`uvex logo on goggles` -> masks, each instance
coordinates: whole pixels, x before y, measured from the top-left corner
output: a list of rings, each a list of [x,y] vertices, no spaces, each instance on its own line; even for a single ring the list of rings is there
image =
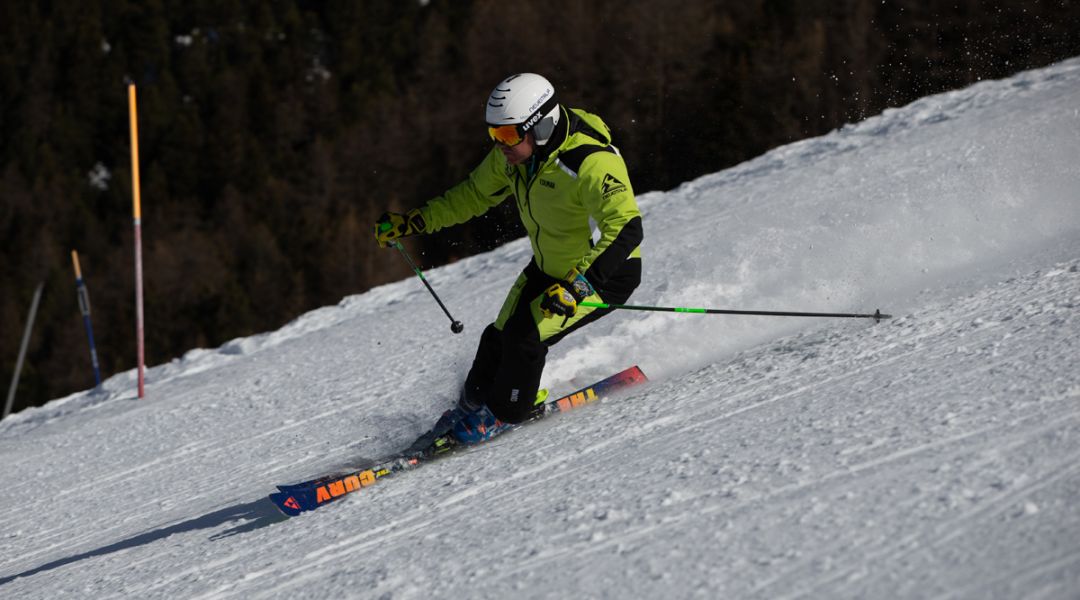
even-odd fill
[[[508,146],[515,146],[523,141],[526,133],[544,116],[538,112],[532,116],[526,121],[520,124],[496,126],[488,126],[489,135],[493,140]]]
[[[555,102],[554,97],[549,97],[546,102],[523,123],[497,126],[489,125],[488,132],[492,140],[508,146],[515,146],[523,141],[526,133],[534,126],[552,109]]]

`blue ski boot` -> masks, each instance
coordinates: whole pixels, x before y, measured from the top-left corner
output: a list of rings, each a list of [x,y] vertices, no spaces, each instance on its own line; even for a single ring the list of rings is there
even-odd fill
[[[473,445],[487,440],[512,427],[512,425],[504,423],[495,417],[485,405],[473,411],[465,414],[453,425],[453,436],[461,443],[465,445]],[[454,410],[462,410],[458,408]]]

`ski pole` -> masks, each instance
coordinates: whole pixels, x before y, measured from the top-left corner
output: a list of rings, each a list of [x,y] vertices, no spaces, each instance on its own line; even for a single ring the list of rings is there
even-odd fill
[[[855,318],[872,318],[877,322],[883,319],[891,319],[891,315],[881,313],[879,309],[872,314],[803,312],[775,311],[741,310],[698,308],[668,307],[612,304],[593,302],[579,302],[579,306],[608,309],[668,312],[707,314],[745,315],[772,316],[806,317]]]
[[[455,320],[427,280],[422,271],[418,268],[404,248],[398,240],[391,240],[392,244],[402,255],[426,287],[440,307],[451,321],[451,331],[456,334],[463,331],[463,324],[459,321]]]

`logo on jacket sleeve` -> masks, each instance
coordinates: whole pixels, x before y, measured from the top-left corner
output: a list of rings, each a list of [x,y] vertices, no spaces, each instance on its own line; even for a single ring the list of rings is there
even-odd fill
[[[627,190],[627,186],[611,174],[606,174],[602,182],[602,189],[603,197],[605,200],[616,194]]]

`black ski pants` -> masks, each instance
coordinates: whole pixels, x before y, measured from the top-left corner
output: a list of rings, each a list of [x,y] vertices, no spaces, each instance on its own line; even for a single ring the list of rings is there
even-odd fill
[[[532,260],[518,278],[504,303],[498,319],[484,330],[470,371],[466,379],[464,393],[472,399],[484,402],[496,417],[507,423],[518,423],[527,419],[532,413],[548,349],[570,333],[601,318],[613,310],[579,307],[574,317],[567,319],[557,316],[544,320],[539,312],[539,303],[542,293],[553,284],[562,281],[544,273]],[[624,304],[641,281],[641,259],[629,257],[611,278],[600,286],[595,286],[597,294],[587,300],[613,304]]]

